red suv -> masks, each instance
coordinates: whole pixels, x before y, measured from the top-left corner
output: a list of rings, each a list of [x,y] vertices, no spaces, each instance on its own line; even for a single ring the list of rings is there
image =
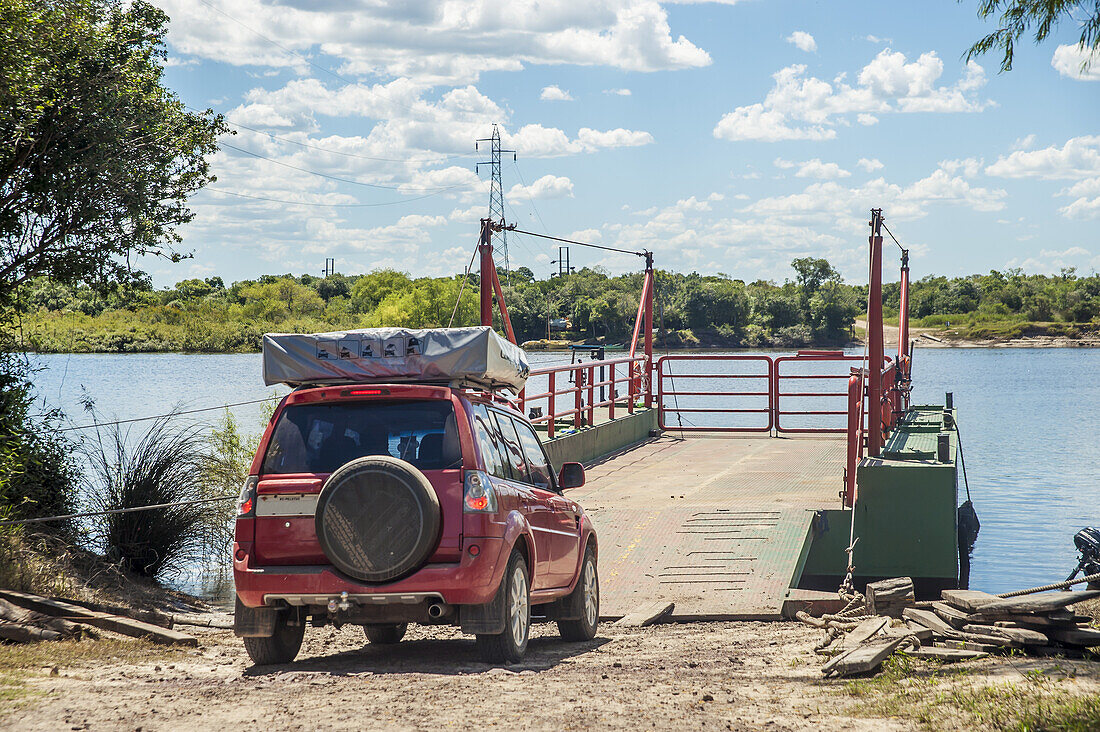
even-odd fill
[[[599,616],[596,535],[582,508],[561,491],[584,485],[584,469],[579,463],[564,463],[556,476],[536,434],[525,418],[493,393],[439,386],[399,384],[301,387],[282,400],[265,432],[240,497],[234,547],[236,595],[235,630],[256,664],[287,663],[297,656],[307,624],[360,624],[372,644],[393,644],[401,639],[409,622],[455,625],[473,635],[486,662],[517,662],[526,651],[532,615],[556,621],[563,639],[581,641],[594,638]]]

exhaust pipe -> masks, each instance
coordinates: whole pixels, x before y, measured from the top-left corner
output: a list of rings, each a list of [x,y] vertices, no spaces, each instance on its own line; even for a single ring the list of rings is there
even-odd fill
[[[434,602],[428,606],[428,614],[431,619],[440,619],[452,613],[453,608],[449,605],[439,602]]]

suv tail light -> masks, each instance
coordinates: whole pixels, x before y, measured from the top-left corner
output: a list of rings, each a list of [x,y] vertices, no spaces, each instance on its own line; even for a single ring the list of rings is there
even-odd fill
[[[488,475],[484,472],[476,470],[467,470],[464,477],[464,495],[463,504],[465,513],[495,513],[497,509],[497,499],[496,494]]]
[[[246,518],[255,516],[257,494],[258,476],[248,476],[243,485],[237,503],[237,516],[240,518]]]

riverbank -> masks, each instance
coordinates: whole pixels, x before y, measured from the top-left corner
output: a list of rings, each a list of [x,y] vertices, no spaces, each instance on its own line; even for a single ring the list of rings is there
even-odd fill
[[[999,657],[943,666],[900,656],[875,677],[853,680],[825,680],[818,669],[823,659],[812,652],[821,632],[799,623],[732,622],[661,625],[640,629],[602,625],[596,640],[583,644],[561,643],[553,626],[537,625],[524,663],[495,669],[478,661],[473,641],[451,628],[411,627],[405,641],[391,647],[369,646],[358,627],[311,629],[296,663],[267,667],[251,666],[239,640],[226,630],[193,628],[200,644],[197,649],[167,649],[129,640],[52,644],[52,653],[0,647],[0,725],[13,730],[98,729],[343,729],[364,724],[395,729],[430,729],[498,726],[513,729],[755,729],[960,730],[978,727],[997,729],[1095,729],[1100,722],[1100,665],[1097,661]]]

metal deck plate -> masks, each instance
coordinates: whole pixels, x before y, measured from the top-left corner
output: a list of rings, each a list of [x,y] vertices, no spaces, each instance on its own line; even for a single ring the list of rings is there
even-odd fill
[[[702,619],[760,619],[780,617],[783,603],[808,551],[813,510],[839,506],[844,445],[841,439],[731,438],[690,437],[686,440],[665,436],[589,466],[587,486],[569,493],[583,505],[597,527],[600,549],[601,615],[619,617],[647,602],[664,599],[675,603],[675,617]]]

